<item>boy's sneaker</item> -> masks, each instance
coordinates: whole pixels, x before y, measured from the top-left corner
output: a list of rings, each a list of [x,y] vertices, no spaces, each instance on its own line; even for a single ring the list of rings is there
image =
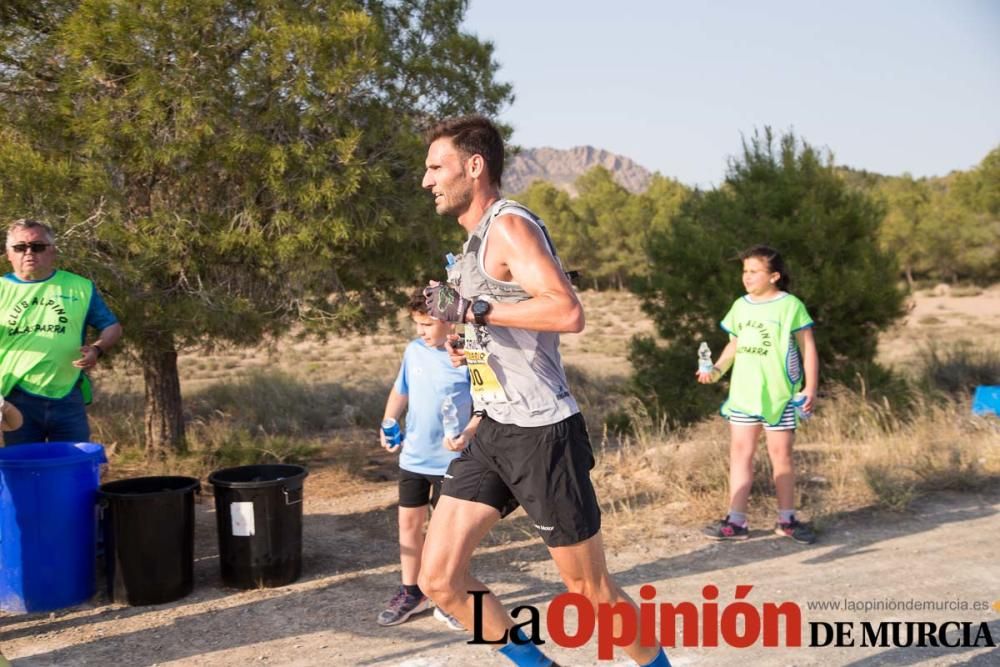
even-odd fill
[[[465,629],[457,619],[453,616],[444,611],[440,607],[435,607],[433,612],[434,618],[440,621],[449,627],[449,629],[457,631],[464,631]]]
[[[409,595],[403,586],[400,586],[396,594],[390,601],[386,609],[377,616],[377,623],[382,626],[393,626],[405,622],[410,616],[428,610],[431,601],[425,596]]]
[[[748,527],[738,525],[729,521],[728,514],[725,518],[704,528],[703,534],[713,539],[720,540],[745,540],[749,538],[749,532]]]
[[[811,544],[815,542],[816,536],[813,530],[805,523],[800,522],[793,517],[791,521],[786,523],[778,522],[776,524],[775,531],[776,535],[788,537],[801,544]]]

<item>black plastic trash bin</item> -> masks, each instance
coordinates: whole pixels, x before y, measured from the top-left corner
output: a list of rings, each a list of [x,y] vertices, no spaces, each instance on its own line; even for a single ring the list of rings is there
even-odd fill
[[[146,605],[166,603],[187,596],[193,589],[194,519],[194,494],[200,490],[200,482],[196,478],[177,476],[153,476],[128,479],[103,484],[99,490],[107,568],[108,594],[113,601],[133,605]]]
[[[281,586],[294,582],[301,575],[302,545],[302,508],[304,480],[308,472],[303,466],[274,464],[243,466],[219,470],[209,475],[209,481],[214,487],[222,580],[227,586],[244,589]]]

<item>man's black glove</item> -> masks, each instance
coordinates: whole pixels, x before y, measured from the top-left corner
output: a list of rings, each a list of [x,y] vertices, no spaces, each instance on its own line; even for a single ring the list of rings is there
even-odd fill
[[[456,323],[461,323],[465,321],[465,316],[471,302],[465,299],[450,285],[445,283],[425,288],[423,292],[430,316],[441,321]]]

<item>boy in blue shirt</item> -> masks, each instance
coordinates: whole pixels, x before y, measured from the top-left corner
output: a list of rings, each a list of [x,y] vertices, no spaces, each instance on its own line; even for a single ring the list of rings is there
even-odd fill
[[[421,289],[412,295],[408,309],[419,336],[406,346],[400,370],[388,398],[383,417],[399,420],[405,410],[405,438],[401,445],[390,448],[380,428],[379,433],[382,446],[391,452],[400,451],[399,507],[398,512],[402,585],[376,620],[379,625],[390,626],[399,624],[430,607],[430,601],[421,591],[417,584],[429,505],[435,506],[440,495],[442,481],[449,464],[472,439],[479,417],[469,420],[473,408],[467,366],[453,367],[444,344],[453,328],[451,324],[431,318]],[[441,406],[449,395],[458,410],[460,433],[455,439],[446,437],[442,424]],[[463,629],[457,620],[435,608],[435,617],[457,630]]]

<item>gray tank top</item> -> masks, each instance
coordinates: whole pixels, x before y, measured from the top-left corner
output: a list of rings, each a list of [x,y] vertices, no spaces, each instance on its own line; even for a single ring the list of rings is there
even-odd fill
[[[498,422],[526,427],[544,426],[559,422],[580,411],[569,390],[559,351],[560,334],[507,327],[466,325],[467,347],[484,349],[489,354],[488,365],[495,373],[503,390],[503,395],[477,401],[477,409],[486,409],[490,417]],[[516,303],[532,297],[516,283],[496,280],[487,274],[483,262],[490,227],[494,218],[501,214],[514,214],[529,220],[540,228],[554,258],[558,261],[554,247],[543,222],[528,209],[511,200],[501,199],[488,209],[464,245],[463,252],[448,269],[449,282],[457,288],[463,297],[470,299],[479,298],[491,302]]]

